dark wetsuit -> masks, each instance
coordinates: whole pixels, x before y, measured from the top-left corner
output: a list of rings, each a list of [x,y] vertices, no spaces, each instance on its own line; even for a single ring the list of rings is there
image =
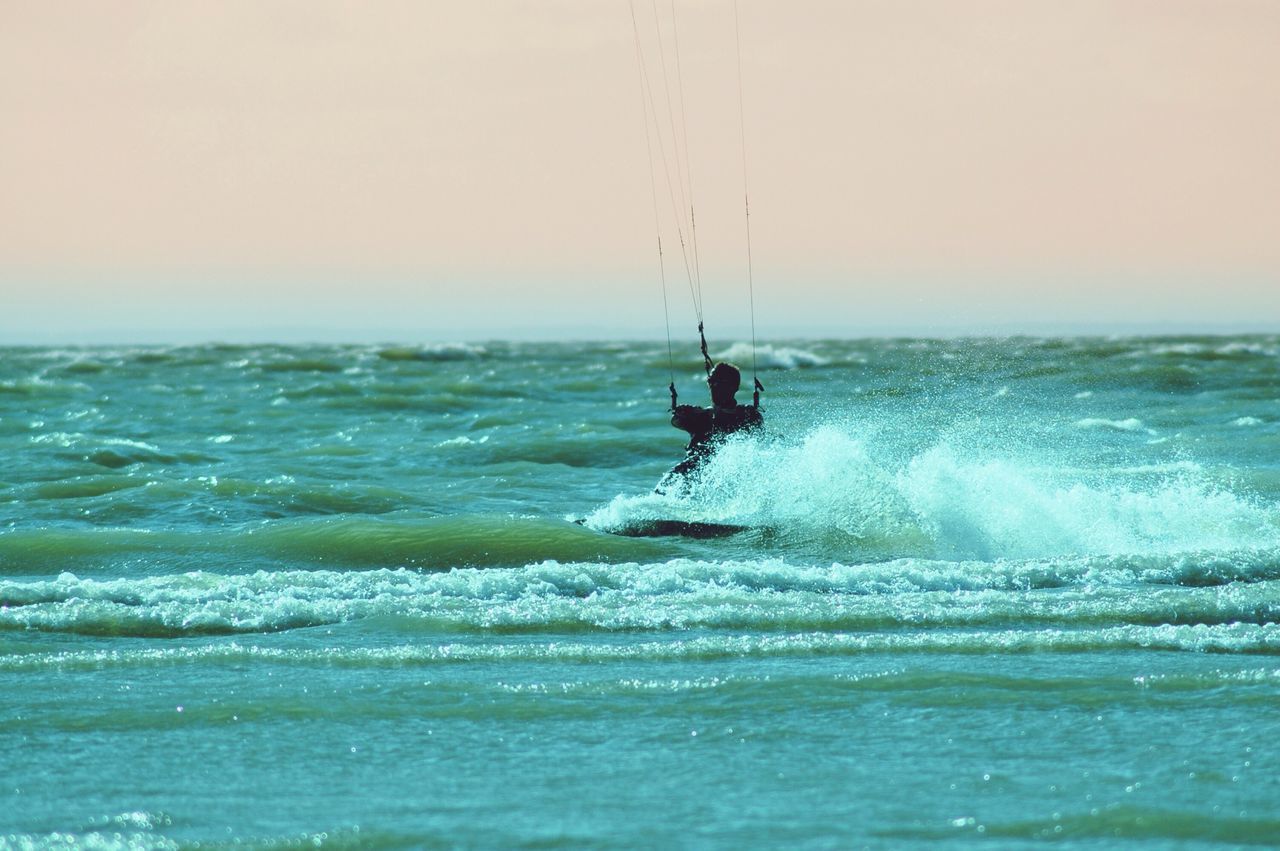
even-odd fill
[[[732,407],[715,406],[708,408],[686,405],[679,405],[675,408],[671,422],[673,426],[689,433],[691,437],[684,459],[664,477],[659,490],[674,476],[685,476],[693,472],[712,454],[719,439],[739,431],[749,431],[760,428],[763,424],[763,419],[758,407],[738,404]]]

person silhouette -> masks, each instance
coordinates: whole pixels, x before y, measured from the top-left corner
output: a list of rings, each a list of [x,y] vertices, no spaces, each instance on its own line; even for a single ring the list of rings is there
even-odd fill
[[[707,408],[690,405],[675,405],[672,410],[671,425],[690,434],[685,458],[662,478],[656,492],[665,493],[667,488],[688,478],[713,454],[718,444],[728,435],[742,431],[750,431],[763,427],[763,418],[758,406],[738,404],[735,397],[741,385],[740,369],[731,364],[721,361],[710,371],[707,378],[713,405]]]

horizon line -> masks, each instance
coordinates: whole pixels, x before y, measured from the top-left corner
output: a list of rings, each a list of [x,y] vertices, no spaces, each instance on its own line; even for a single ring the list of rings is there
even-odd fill
[[[439,328],[411,329],[398,327],[335,328],[309,325],[261,328],[223,327],[195,333],[177,333],[125,328],[87,332],[17,333],[0,329],[0,347],[200,346],[205,345],[384,345],[522,343],[600,344],[613,342],[666,343],[666,335],[618,330],[611,332],[597,328],[589,332],[580,326],[532,328],[489,328],[484,332],[446,332]],[[804,330],[789,325],[769,334],[755,336],[756,345],[784,342],[880,339],[944,339],[1130,337],[1215,337],[1280,334],[1280,321],[1190,323],[1179,321],[1152,321],[1148,322],[1040,323],[995,322],[983,325],[951,326],[937,323],[887,324],[842,332],[829,327]],[[716,334],[727,345],[751,342],[750,329],[731,328],[729,332]]]

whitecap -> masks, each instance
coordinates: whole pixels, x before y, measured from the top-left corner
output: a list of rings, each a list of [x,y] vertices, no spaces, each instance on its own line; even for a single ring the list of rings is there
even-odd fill
[[[143,441],[134,440],[125,438],[106,438],[101,440],[102,445],[115,446],[119,446],[138,449],[155,452],[159,451],[159,447],[153,444]]]
[[[1280,349],[1258,343],[1230,342],[1216,349],[1215,353],[1226,356],[1242,355],[1255,355],[1269,357],[1274,357],[1280,353]]]
[[[716,360],[732,362],[747,370],[753,362],[759,367],[770,369],[794,369],[804,367],[819,367],[828,365],[830,360],[810,351],[798,348],[765,344],[752,347],[751,343],[737,342],[725,350],[716,354]]]
[[[1177,355],[1192,356],[1202,354],[1206,351],[1205,346],[1195,343],[1177,343],[1175,344],[1158,344],[1149,347],[1146,352],[1134,351],[1133,356],[1153,355],[1157,356],[1170,355]]]
[[[477,439],[473,439],[465,435],[445,440],[435,444],[435,448],[478,445],[486,443],[489,439],[489,435],[484,435]]]
[[[1103,418],[1085,418],[1074,422],[1078,428],[1105,428],[1122,431],[1131,432],[1143,431],[1144,427],[1142,421],[1136,418],[1128,418],[1121,420],[1115,420]],[[1147,430],[1150,434],[1154,432]]]
[[[385,360],[399,361],[416,360],[434,362],[468,360],[481,358],[487,354],[487,350],[482,346],[458,342],[449,342],[445,343],[427,344],[417,346],[388,347],[378,351],[378,356]]]

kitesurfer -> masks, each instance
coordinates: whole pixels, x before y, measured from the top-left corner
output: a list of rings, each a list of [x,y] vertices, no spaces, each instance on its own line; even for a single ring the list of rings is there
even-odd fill
[[[712,399],[712,406],[707,408],[690,405],[673,405],[671,423],[675,427],[689,433],[690,437],[685,458],[664,476],[658,487],[658,492],[665,492],[666,487],[696,471],[705,460],[713,454],[717,444],[725,437],[736,432],[756,430],[763,425],[763,418],[758,405],[739,405],[735,397],[741,383],[739,368],[721,361],[710,371],[707,379]]]

